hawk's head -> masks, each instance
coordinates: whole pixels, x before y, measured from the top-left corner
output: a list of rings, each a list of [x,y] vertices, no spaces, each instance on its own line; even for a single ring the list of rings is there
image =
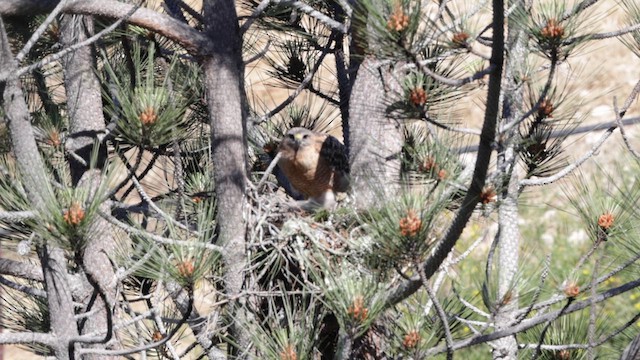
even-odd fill
[[[286,134],[282,142],[281,147],[285,147],[290,148],[296,151],[300,148],[311,144],[311,137],[313,134],[313,132],[305,128],[300,127],[296,127],[290,129]]]

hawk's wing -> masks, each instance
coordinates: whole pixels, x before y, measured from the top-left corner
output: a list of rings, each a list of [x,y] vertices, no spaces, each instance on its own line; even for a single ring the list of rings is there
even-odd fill
[[[320,156],[328,163],[332,170],[348,174],[350,170],[345,146],[341,142],[331,135],[327,135],[325,140],[323,142],[320,151]]]
[[[345,192],[348,190],[350,182],[349,175],[350,169],[345,146],[333,136],[327,135],[321,147],[319,156],[324,159],[334,173],[333,185],[335,190],[341,192]]]

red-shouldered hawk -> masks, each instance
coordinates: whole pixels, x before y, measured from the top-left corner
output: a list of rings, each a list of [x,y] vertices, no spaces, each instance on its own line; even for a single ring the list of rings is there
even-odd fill
[[[279,148],[281,156],[278,165],[294,188],[310,200],[302,208],[330,207],[335,204],[335,192],[346,192],[349,186],[349,165],[344,145],[338,141],[335,137],[325,134],[316,133],[305,128],[296,127],[289,130],[281,142]]]

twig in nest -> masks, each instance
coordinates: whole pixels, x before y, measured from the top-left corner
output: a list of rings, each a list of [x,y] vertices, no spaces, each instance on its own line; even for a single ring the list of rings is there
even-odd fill
[[[257,189],[260,190],[266,181],[267,177],[270,175],[277,164],[281,156],[281,152],[278,152],[265,171],[262,177],[257,186]]]

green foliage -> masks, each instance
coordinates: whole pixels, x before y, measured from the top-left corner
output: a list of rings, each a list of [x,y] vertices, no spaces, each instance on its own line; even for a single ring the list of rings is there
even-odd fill
[[[66,188],[56,192],[56,199],[46,204],[46,213],[41,215],[41,221],[38,232],[45,242],[50,242],[66,249],[70,249],[74,251],[83,249],[91,238],[90,229],[91,225],[98,215],[98,210],[104,200],[106,187],[103,186],[94,193],[85,188]]]
[[[527,30],[527,33],[531,35],[533,49],[537,50],[538,54],[547,58],[554,62],[558,60],[564,60],[568,57],[575,51],[577,47],[584,44],[584,38],[580,39],[581,33],[586,26],[587,15],[584,11],[570,16],[566,16],[573,10],[566,1],[553,0],[549,2],[536,2],[531,12],[526,11],[522,11],[515,15],[518,20]]]
[[[414,359],[426,358],[425,351],[443,342],[445,337],[445,328],[441,318],[435,315],[434,305],[428,297],[426,292],[422,291],[397,309],[396,318],[391,326],[390,353],[396,356],[403,356]],[[449,296],[440,296],[438,300],[443,306],[449,331],[456,336],[464,336],[462,323],[460,319],[466,319],[470,314],[459,301],[450,301]]]
[[[174,281],[189,289],[193,289],[194,285],[221,265],[220,253],[215,249],[207,247],[214,235],[215,223],[215,207],[212,201],[204,201],[196,205],[194,221],[192,225],[196,233],[190,234],[167,219],[166,223],[155,231],[156,234],[167,234],[165,238],[142,230],[131,236],[131,242],[123,242],[120,249],[119,262],[126,268],[134,269],[133,275],[160,281]]]
[[[621,187],[615,183],[615,180],[605,174],[603,182],[588,182],[583,175],[578,177],[573,184],[575,190],[567,192],[569,203],[581,221],[591,240],[596,246],[600,242],[605,241],[620,247],[637,246],[636,235],[638,230],[634,219],[636,215],[634,205],[640,195],[637,185]]]
[[[3,311],[0,314],[0,325],[3,329],[15,332],[37,332],[44,333],[49,331],[50,327],[50,320],[48,308],[45,298],[35,296],[27,297],[20,292],[3,285],[0,289],[2,293],[0,297],[0,305]],[[52,355],[51,350],[36,343],[23,345],[25,349],[41,356],[48,356]],[[43,291],[42,287],[36,282],[25,282],[23,285]]]
[[[548,324],[535,327],[529,331],[525,332],[522,337],[523,343],[532,344],[524,349],[522,356],[528,357],[536,353],[536,344],[541,344],[538,359],[548,360],[567,359],[586,359],[588,354],[584,348],[572,348],[567,345],[584,344],[588,343],[588,312],[582,312],[564,316]]]
[[[27,194],[22,185],[20,175],[13,158],[7,155],[2,155],[0,158],[0,171],[2,175],[0,178],[0,192],[3,196],[0,196],[0,208],[6,211],[26,211],[30,210],[30,203],[27,197]]]
[[[157,66],[162,67],[166,63],[164,59],[159,64],[155,55],[155,46],[151,43],[146,50],[137,45],[133,52],[135,68],[135,74],[129,74],[127,67],[120,63],[112,64],[105,58],[105,82],[113,84],[114,89],[109,90],[115,94],[105,94],[105,98],[109,100],[106,111],[112,118],[117,120],[116,138],[121,142],[146,148],[166,147],[173,141],[179,141],[189,138],[193,122],[185,112],[193,100],[190,96],[189,81],[182,80],[198,76],[197,71],[193,66],[187,66],[188,72],[182,74],[173,70],[182,66],[178,57],[174,56],[160,73],[156,72]]]
[[[425,128],[424,124],[415,124],[415,126],[406,126],[404,136],[405,140],[402,149],[401,164],[402,178],[409,184],[426,184],[434,190],[440,190],[456,180],[460,174],[462,167],[459,157],[455,152],[454,146],[462,142],[454,136],[445,133],[433,132]],[[451,199],[442,199],[443,202]]]
[[[278,48],[267,60],[270,66],[269,70],[269,74],[276,84],[285,88],[296,88],[305,78],[309,73],[312,67],[318,60],[319,53],[312,48],[307,41],[300,39],[292,39],[277,44]]]
[[[324,316],[321,305],[311,296],[299,296],[293,298],[282,292],[282,299],[270,298],[268,301],[268,315],[258,328],[249,327],[245,329],[252,334],[255,343],[261,357],[265,359],[300,360],[309,360],[316,359],[318,355],[317,348],[321,340],[320,336],[322,320]],[[276,304],[281,300],[282,304]]]
[[[491,33],[477,24],[485,21],[482,6],[460,2],[419,2],[407,0],[366,0],[351,4],[352,18],[339,2],[307,1],[303,11],[298,3],[244,0],[239,6],[249,15],[241,18],[240,25],[257,22],[243,33],[243,58],[250,71],[265,67],[267,90],[260,93],[247,80],[248,98],[242,105],[247,114],[248,157],[255,174],[263,171],[276,153],[279,139],[289,128],[300,126],[337,136],[349,117],[350,105],[349,90],[358,75],[357,63],[368,55],[386,89],[382,115],[404,132],[402,149],[385,160],[399,160],[399,195],[382,199],[380,208],[354,209],[349,198],[336,209],[324,209],[310,216],[285,207],[282,193],[249,186],[242,221],[248,232],[241,294],[228,294],[224,238],[218,240],[216,207],[225,207],[214,196],[211,153],[209,119],[199,64],[172,41],[132,25],[123,26],[95,44],[101,55],[96,69],[102,82],[107,124],[99,147],[108,152],[108,164],[124,161],[125,177],[114,186],[110,166],[104,167],[100,189],[85,190],[71,183],[69,153],[64,149],[69,126],[63,101],[51,96],[62,81],[43,69],[24,77],[38,144],[47,164],[52,196],[43,212],[13,223],[2,221],[2,249],[23,248],[18,254],[32,256],[31,246],[56,245],[67,251],[69,277],[82,275],[76,257],[96,235],[91,230],[97,219],[116,226],[117,253],[108,255],[117,271],[118,341],[131,348],[173,336],[167,343],[142,352],[151,357],[201,356],[206,346],[192,342],[194,334],[206,327],[206,342],[224,351],[238,345],[233,328],[242,329],[251,340],[255,358],[287,360],[332,358],[345,337],[354,342],[349,358],[376,358],[362,349],[370,338],[381,344],[380,357],[421,359],[443,345],[446,327],[456,342],[497,329],[495,322],[508,304],[518,308],[514,325],[593,295],[606,290],[636,277],[637,265],[622,269],[640,254],[637,229],[639,181],[614,182],[611,178],[580,179],[567,197],[582,225],[562,214],[549,221],[520,197],[518,205],[524,246],[518,250],[518,271],[507,281],[509,290],[503,294],[493,232],[478,233],[494,221],[494,209],[503,210],[501,202],[518,179],[553,175],[569,162],[564,152],[568,135],[578,123],[570,93],[578,90],[558,85],[556,70],[590,39],[588,13],[561,0],[541,3],[510,16],[509,30],[521,27],[535,57],[517,58],[504,48],[508,66],[520,62],[524,70],[509,80],[524,97],[522,104],[510,104],[506,96],[501,108],[525,116],[495,139],[486,139],[498,154],[490,166],[492,184],[482,188],[484,197],[465,234],[440,269],[422,284],[433,287],[446,314],[440,319],[424,289],[392,307],[386,303],[389,292],[417,277],[417,269],[431,256],[453,220],[458,201],[470,184],[457,147],[467,139],[452,133],[476,136],[478,132],[456,126],[479,125],[456,114],[460,102],[479,104],[472,91],[483,87],[477,71],[487,69]],[[541,358],[585,357],[591,311],[596,311],[596,336],[614,333],[621,320],[632,319],[637,294],[545,323],[516,335],[524,356],[531,356],[540,342]],[[2,297],[4,329],[49,332],[47,308],[42,298],[8,291]],[[33,211],[12,160],[7,156],[0,167],[0,211]],[[563,221],[567,232],[586,227],[590,241],[577,247],[562,238],[549,244],[541,238]],[[30,56],[37,58],[52,51],[56,33],[53,25]],[[42,17],[11,30],[20,46]],[[185,5],[166,2],[168,14],[187,20]],[[624,0],[631,23],[640,21],[637,4]],[[456,353],[456,357],[477,357],[487,349],[476,347]],[[333,21],[346,21],[347,35],[333,28],[320,13]],[[636,31],[627,38],[627,45],[640,56]],[[268,93],[274,86],[286,89],[289,99]],[[188,22],[199,30],[205,25],[191,13]],[[41,284],[24,282],[24,286],[46,292]],[[539,265],[548,251],[554,255],[543,267]],[[181,342],[193,344],[185,351],[174,348]],[[615,338],[607,343],[617,350],[622,346]],[[239,309],[252,315],[245,318],[234,316]],[[512,150],[514,163],[502,163]],[[50,356],[48,349],[31,349]]]
[[[555,174],[569,163],[565,153],[565,142],[574,129],[580,124],[580,120],[576,119],[575,112],[577,108],[567,94],[570,90],[552,85],[547,91],[543,88],[536,89],[527,81],[527,103],[529,107],[529,117],[523,122],[519,129],[521,141],[519,154],[524,164],[528,177],[534,176],[543,177]]]
[[[439,121],[446,108],[463,95],[457,87],[448,86],[440,82],[418,70],[412,69],[402,76],[404,80],[401,86],[401,90],[397,95],[397,100],[387,106],[386,112],[392,117],[404,120],[417,119],[431,122]],[[459,64],[454,63],[446,64],[437,60],[434,60],[425,66],[435,73],[448,77],[455,76],[459,71]],[[428,59],[437,58],[441,48],[435,48],[432,54],[427,54]]]
[[[361,215],[361,221],[364,225],[363,231],[370,237],[369,242],[361,244],[367,265],[384,273],[394,268],[404,268],[407,264],[418,263],[425,260],[429,251],[444,231],[446,214],[445,207],[449,199],[439,191],[415,191],[406,190],[404,194],[390,201],[379,209],[372,209]]]
[[[356,25],[355,34],[367,43],[366,53],[374,54],[378,59],[409,60],[413,59],[413,53],[417,53],[425,44],[429,35],[421,32],[425,30],[430,31],[428,26],[421,26],[422,17],[420,3],[403,0],[374,0],[361,2],[362,11],[355,14],[354,22]],[[427,25],[429,20],[425,18]]]
[[[369,329],[384,308],[384,292],[381,286],[373,276],[356,270],[344,269],[339,275],[328,272],[321,274],[315,274],[318,282],[324,283],[324,296],[323,301],[336,317],[342,331],[354,338],[361,336]]]

